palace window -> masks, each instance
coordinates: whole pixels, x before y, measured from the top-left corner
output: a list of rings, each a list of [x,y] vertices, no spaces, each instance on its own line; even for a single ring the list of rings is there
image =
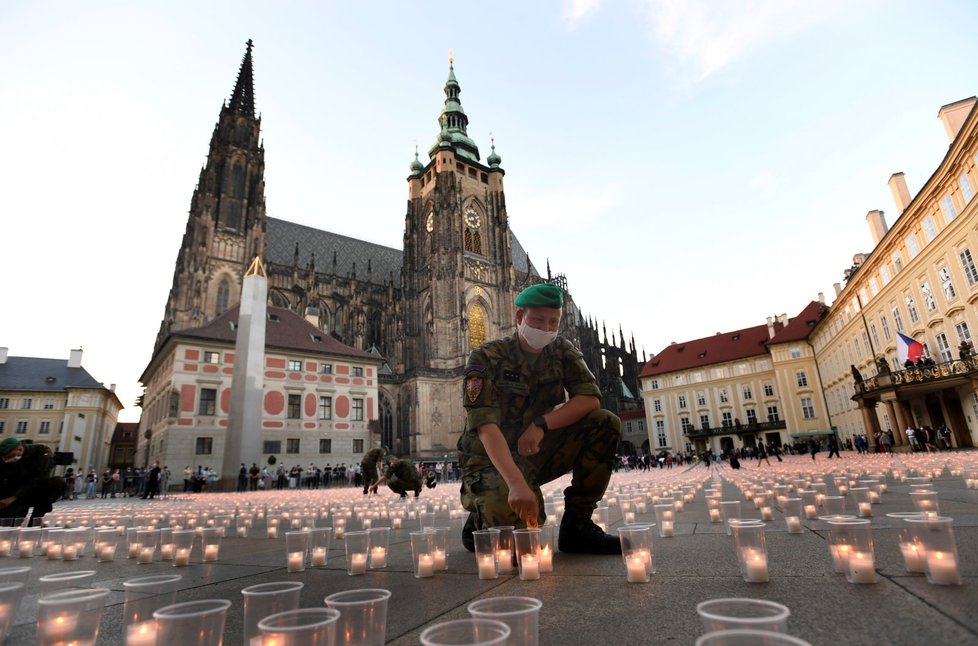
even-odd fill
[[[742,390],[743,400],[749,400],[753,399],[752,387],[748,386],[744,386]]]
[[[899,251],[894,251],[891,257],[894,267],[895,273],[899,273],[903,268],[902,259]]]
[[[945,221],[948,223],[952,222],[957,216],[957,211],[950,194],[946,194],[942,198],[940,202],[941,209],[944,215]],[[963,176],[966,180],[966,176]]]
[[[352,421],[364,421],[364,400],[361,398],[352,398]]]
[[[696,396],[697,400],[697,405],[700,406],[705,406],[706,404],[706,399],[704,393],[700,391],[701,392],[697,392]]]
[[[4,398],[0,398],[0,409],[8,409],[10,406],[10,399],[5,397]]]
[[[922,226],[925,236],[927,242],[932,241],[936,237],[937,233],[935,225],[932,217],[926,216],[922,222]]]
[[[656,398],[653,402],[654,413],[655,412],[660,412],[662,411],[661,400]]]
[[[293,360],[289,359],[287,365],[287,370],[291,372],[302,372],[302,360]]]
[[[331,439],[327,438],[321,438],[319,441],[319,454],[327,454],[331,453]]]
[[[201,388],[198,409],[198,415],[205,416],[214,416],[216,412],[216,389],[212,388]]]
[[[685,433],[689,431],[693,428],[689,418],[687,417],[681,417],[680,419],[682,431]]]
[[[286,454],[298,454],[300,451],[300,438],[286,438]]]
[[[18,420],[15,431],[16,434],[26,434],[28,429],[28,420]]]
[[[928,281],[925,281],[920,284],[920,288],[925,304],[926,311],[931,312],[936,311],[936,302],[931,288]]]
[[[870,330],[874,345],[877,347],[880,347],[880,343],[878,334],[877,329],[875,323],[870,325]]]
[[[955,325],[955,330],[956,330],[959,342],[966,342],[969,346],[973,347],[972,338],[968,326],[966,322],[962,322]]]
[[[972,286],[978,283],[978,269],[977,269],[970,250],[967,248],[960,252],[960,257],[963,269],[969,285]]]
[[[800,347],[796,346],[792,346],[790,349],[790,358],[797,359],[801,357],[801,351]]]
[[[352,376],[355,377],[363,377],[364,375],[364,371],[363,367],[353,367],[352,370]]]
[[[722,419],[721,424],[723,428],[729,428],[733,426],[732,412],[726,411],[722,413]]]
[[[974,196],[974,192],[967,174],[963,172],[959,178],[959,184],[965,204],[969,203]]]
[[[906,294],[905,299],[909,314],[911,322],[916,323],[919,319],[919,314],[915,305],[915,302],[911,294]],[[902,328],[902,326],[898,326],[898,329]]]
[[[796,371],[796,381],[799,388],[808,387],[807,376],[805,371]]]
[[[891,332],[885,315],[881,315],[880,320],[881,326],[883,333],[884,339],[888,341],[891,340]]]
[[[665,425],[663,420],[656,420],[657,439],[659,448],[667,447],[668,445],[667,437],[666,436]]]
[[[213,451],[213,437],[198,437],[195,441],[195,455],[211,455]]]
[[[815,413],[812,398],[808,397],[802,397],[800,401],[804,419],[815,419]]]
[[[650,387],[651,390],[655,390],[659,388],[659,383],[657,379],[653,379],[649,381]]]
[[[935,336],[938,348],[942,361],[947,362],[952,360],[953,358],[947,337],[944,333],[940,333]]]
[[[919,253],[919,248],[914,234],[910,234],[906,239],[905,242],[909,255],[911,259],[915,258]]]
[[[747,408],[746,413],[747,423],[751,425],[757,424],[757,419],[756,410],[752,408]]]
[[[721,389],[719,392],[719,400],[721,403],[725,403],[729,402],[727,394],[726,389]]]
[[[287,401],[287,419],[301,419],[301,394],[289,394]]]
[[[678,408],[683,409],[687,408],[687,403],[686,396],[682,394],[677,396],[677,400]]]
[[[356,454],[364,452],[364,439],[354,439],[352,442],[353,451],[352,452]]]
[[[776,422],[780,419],[779,415],[779,411],[777,406],[767,406],[767,418],[769,422]]]
[[[330,420],[332,417],[332,396],[319,396],[319,419],[324,420]]]
[[[23,398],[21,404],[21,408],[24,409],[30,409],[32,405],[32,398]]]
[[[763,387],[764,389],[764,394],[766,397],[770,397],[774,396],[774,390],[772,384],[768,383],[765,383]]]
[[[281,440],[264,440],[263,443],[263,454],[274,454],[281,453]]]
[[[880,272],[883,283],[885,285],[889,283],[891,279],[891,275],[889,265],[884,264],[880,268]]]
[[[956,292],[954,288],[950,272],[947,266],[945,265],[938,270],[938,275],[946,300],[950,301],[956,297]]]
[[[700,415],[700,424],[701,428],[706,429],[710,428],[710,422],[709,415]]]
[[[329,363],[320,363],[320,374],[329,375],[333,374],[333,365]]]
[[[220,356],[219,352],[209,351],[205,351],[203,354],[203,362],[210,364],[219,364]]]

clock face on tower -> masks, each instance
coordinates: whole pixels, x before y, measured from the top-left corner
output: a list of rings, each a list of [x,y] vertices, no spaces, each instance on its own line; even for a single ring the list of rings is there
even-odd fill
[[[480,224],[480,218],[477,212],[472,208],[470,207],[465,210],[464,217],[465,224],[469,227],[473,229],[478,228]]]
[[[430,233],[432,232],[434,227],[433,220],[433,210],[428,215],[426,221],[425,227],[427,232]]]

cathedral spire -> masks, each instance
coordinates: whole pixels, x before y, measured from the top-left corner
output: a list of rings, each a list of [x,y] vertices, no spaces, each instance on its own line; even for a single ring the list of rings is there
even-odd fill
[[[253,41],[249,38],[245,53],[228,108],[233,112],[250,117],[255,117],[252,55]]]
[[[468,118],[463,109],[459,97],[461,90],[454,73],[453,57],[450,57],[450,64],[449,75],[443,90],[446,96],[443,109],[439,117],[440,132],[435,142],[429,149],[429,157],[433,157],[439,149],[450,149],[457,155],[464,157],[476,162],[480,161],[480,155],[476,144],[467,134]]]

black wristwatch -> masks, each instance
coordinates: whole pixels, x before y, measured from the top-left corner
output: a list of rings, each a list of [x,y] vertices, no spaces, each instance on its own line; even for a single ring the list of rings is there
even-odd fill
[[[547,421],[543,415],[538,415],[532,422],[546,432],[548,429]]]

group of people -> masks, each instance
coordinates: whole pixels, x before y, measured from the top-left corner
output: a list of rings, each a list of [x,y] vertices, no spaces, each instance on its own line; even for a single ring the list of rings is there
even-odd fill
[[[952,438],[952,433],[948,426],[942,423],[939,428],[935,430],[931,426],[927,425],[920,427],[908,427],[905,431],[911,452],[933,452],[953,449]]]

